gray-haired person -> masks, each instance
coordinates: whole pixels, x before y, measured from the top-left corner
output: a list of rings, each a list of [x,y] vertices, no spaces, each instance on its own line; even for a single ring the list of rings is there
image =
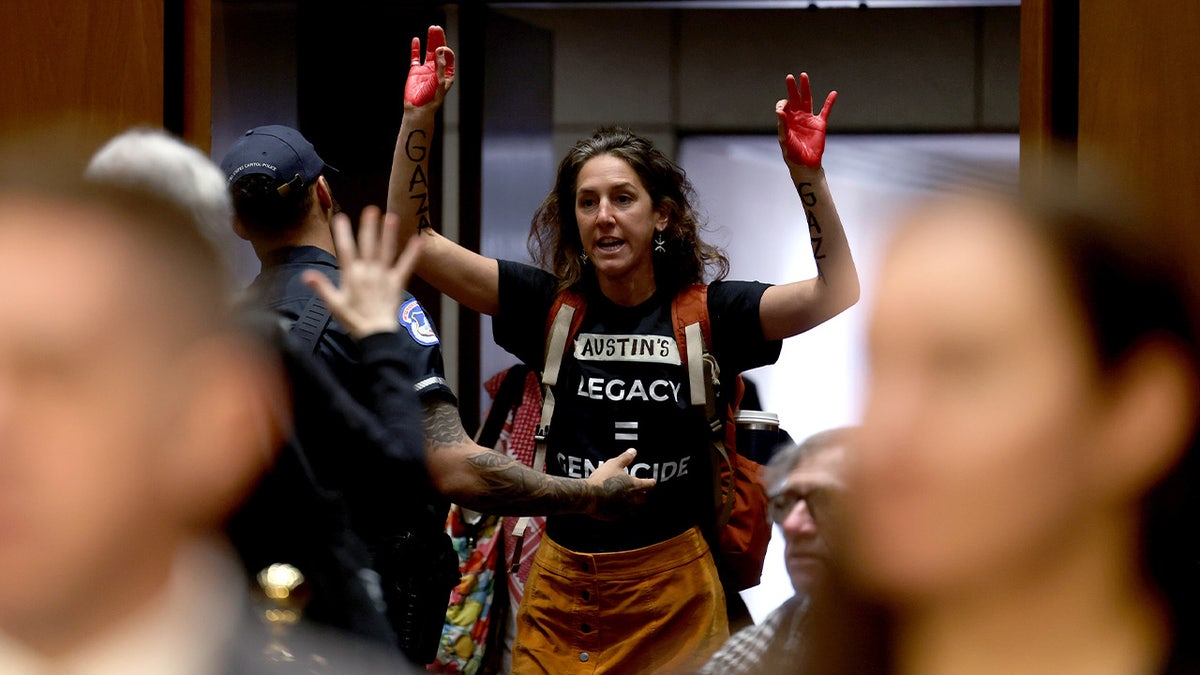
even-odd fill
[[[206,154],[163,129],[136,126],[113,137],[91,157],[84,175],[89,183],[131,190],[171,204],[186,221],[173,224],[183,230],[196,230],[221,256],[208,281],[244,323],[253,323],[283,355],[292,389],[291,403],[273,411],[281,426],[289,428],[290,437],[246,501],[233,514],[225,528],[251,581],[270,566],[283,563],[299,569],[304,578],[304,618],[307,623],[340,630],[395,648],[396,636],[378,599],[382,594],[365,541],[350,526],[350,511],[329,465],[339,460],[328,451],[364,444],[351,430],[364,425],[367,412],[347,422],[348,413],[322,396],[320,414],[304,407],[304,399],[295,396],[295,388],[309,376],[319,376],[320,365],[291,353],[269,328],[268,318],[253,322],[251,309],[233,301],[230,255],[234,210],[225,175]],[[329,429],[329,442],[312,442],[299,436],[312,423]],[[420,434],[393,434],[391,442],[419,450]],[[408,395],[393,404],[416,407],[416,397]],[[371,397],[372,408],[379,403],[379,397]],[[404,389],[412,386],[405,375]],[[420,420],[414,415],[410,421],[413,426]]]
[[[733,635],[700,672],[705,675],[735,675],[764,672],[765,664],[794,662],[788,656],[798,654],[803,646],[803,625],[810,591],[819,583],[829,564],[828,522],[836,506],[838,495],[844,488],[843,473],[844,457],[854,430],[848,426],[819,432],[797,445],[788,445],[773,456],[764,473],[769,499],[769,514],[784,534],[786,567],[795,593],[761,623],[744,629]]]
[[[89,160],[85,173],[88,180],[150,193],[170,202],[190,215],[202,234],[222,252],[222,243],[227,240],[233,217],[233,205],[226,184],[224,175],[211,159],[198,149],[162,129],[153,127],[133,127],[111,138]],[[224,261],[227,273],[229,265]]]

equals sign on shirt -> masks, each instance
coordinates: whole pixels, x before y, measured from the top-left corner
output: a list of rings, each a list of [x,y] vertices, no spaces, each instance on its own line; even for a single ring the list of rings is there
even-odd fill
[[[615,422],[615,428],[614,439],[620,441],[638,441],[638,422],[634,421],[632,422]]]

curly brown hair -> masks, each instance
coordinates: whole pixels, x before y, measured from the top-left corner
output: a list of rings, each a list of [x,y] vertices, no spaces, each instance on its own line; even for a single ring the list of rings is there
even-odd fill
[[[606,127],[597,130],[591,137],[578,141],[560,163],[555,186],[534,214],[528,241],[528,248],[532,259],[558,277],[560,289],[595,284],[595,270],[581,259],[582,245],[574,210],[576,183],[583,165],[596,156],[609,155],[622,159],[635,171],[651,198],[654,209],[665,211],[668,223],[664,234],[666,252],[654,255],[655,282],[658,290],[673,294],[687,284],[704,282],[706,271],[712,271],[711,279],[723,279],[728,273],[729,261],[721,250],[704,242],[699,236],[700,222],[693,207],[694,191],[683,170],[669,159],[648,140],[624,128]]]

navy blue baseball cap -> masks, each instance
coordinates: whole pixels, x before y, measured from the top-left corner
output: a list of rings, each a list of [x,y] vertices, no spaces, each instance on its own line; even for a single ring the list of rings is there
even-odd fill
[[[301,135],[299,131],[283,125],[268,125],[250,129],[234,143],[221,160],[220,167],[225,172],[229,185],[245,175],[260,174],[275,178],[279,183],[278,189],[281,195],[286,195],[292,188],[305,188],[313,184],[325,169],[329,168],[316,152],[314,146]]]

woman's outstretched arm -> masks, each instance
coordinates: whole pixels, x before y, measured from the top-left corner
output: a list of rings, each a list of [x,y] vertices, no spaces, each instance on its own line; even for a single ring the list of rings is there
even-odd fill
[[[493,315],[499,311],[499,273],[497,261],[469,250],[438,234],[433,227],[430,210],[431,176],[429,172],[429,155],[433,140],[436,115],[453,83],[454,77],[454,52],[446,45],[443,29],[433,25],[428,32],[426,57],[422,64],[418,37],[412,40],[412,59],[405,87],[404,113],[394,152],[387,202],[387,211],[398,215],[400,220],[399,251],[412,236],[420,236],[423,242],[421,255],[415,272],[441,292],[477,312]]]
[[[817,273],[815,278],[771,287],[763,294],[760,306],[760,319],[766,339],[781,339],[801,333],[837,315],[857,302],[859,295],[858,277],[847,239],[831,195],[821,162],[824,149],[827,120],[838,93],[830,92],[820,112],[813,113],[811,90],[807,74],[801,73],[799,86],[792,75],[787,76],[789,98],[776,103],[780,146],[805,214]]]

